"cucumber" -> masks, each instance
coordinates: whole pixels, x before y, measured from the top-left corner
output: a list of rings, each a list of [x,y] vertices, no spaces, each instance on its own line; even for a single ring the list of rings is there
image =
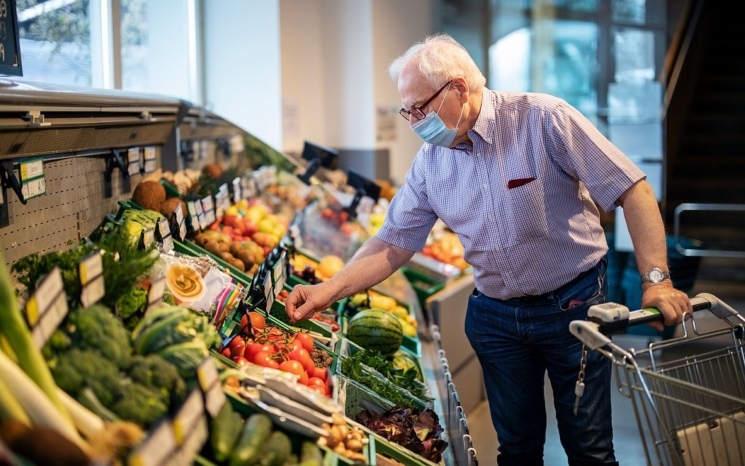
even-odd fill
[[[264,446],[272,431],[272,423],[271,419],[268,415],[261,413],[255,413],[248,418],[239,438],[237,443],[230,456],[229,461],[229,466],[241,466],[255,464],[260,457]]]
[[[311,465],[321,466],[323,463],[323,455],[321,449],[314,443],[310,441],[304,440],[301,445],[300,458],[301,464],[313,466]]]
[[[234,411],[230,402],[226,402],[215,417],[210,420],[210,440],[214,458],[216,461],[221,463],[228,460],[237,442],[243,427],[243,423],[240,414]]]
[[[281,466],[287,457],[291,455],[292,451],[292,447],[290,439],[283,431],[276,430],[271,433],[263,450],[263,454],[259,463],[262,466]]]

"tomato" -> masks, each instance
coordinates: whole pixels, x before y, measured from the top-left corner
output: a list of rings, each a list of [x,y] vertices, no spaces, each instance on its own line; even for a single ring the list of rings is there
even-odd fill
[[[230,359],[240,366],[244,365],[249,363],[249,361],[245,358],[241,356],[237,356]]]
[[[303,349],[303,347],[300,341],[296,339],[293,339],[288,348],[290,352],[293,352],[299,349]]]
[[[256,330],[260,331],[266,327],[266,321],[264,316],[260,313],[255,311],[248,312],[248,315],[250,320],[251,326],[256,332]]]
[[[307,352],[311,352],[314,347],[314,341],[310,334],[303,332],[298,332],[295,336],[295,340],[299,340],[302,346]]]
[[[300,375],[301,372],[305,372],[302,366],[298,361],[290,360],[285,360],[280,365],[280,370],[291,373],[295,374]]]
[[[274,345],[267,343],[261,343],[253,342],[246,345],[244,355],[248,360],[253,361],[256,355],[260,352],[265,352],[271,355],[277,353]]]
[[[314,378],[318,378],[324,381],[327,379],[327,368],[315,367],[314,366],[312,375]]]
[[[269,367],[278,368],[279,366],[277,362],[272,359],[272,354],[264,351],[259,351],[254,357],[253,362],[258,365],[265,367]]]
[[[315,377],[310,377],[308,380],[308,384],[307,382],[308,387],[317,386],[323,387],[325,392],[326,386],[325,381],[319,378]]]
[[[236,346],[234,346],[231,350],[231,356],[234,357],[240,356],[244,356],[245,349],[246,345],[244,344],[240,344]]]
[[[230,340],[228,344],[228,348],[232,351],[233,348],[239,345],[245,345],[245,341],[241,336],[237,335]]]
[[[269,341],[276,342],[284,339],[286,336],[285,332],[279,328],[272,326],[265,326],[265,333],[266,337]]]
[[[308,388],[313,391],[323,396],[327,397],[329,396],[327,390],[323,387],[315,385],[313,386],[309,386]]]
[[[304,371],[311,373],[315,367],[315,365],[308,352],[304,348],[300,348],[293,351],[288,354],[289,358],[302,364]]]
[[[231,351],[229,347],[225,347],[221,352],[222,355],[228,358],[231,358]]]

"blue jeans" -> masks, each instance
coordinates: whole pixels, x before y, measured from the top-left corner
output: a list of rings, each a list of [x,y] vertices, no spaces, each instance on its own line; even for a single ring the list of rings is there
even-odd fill
[[[578,414],[574,416],[575,388],[580,365],[582,343],[567,330],[572,320],[584,320],[591,305],[604,302],[607,291],[606,262],[604,258],[594,268],[557,290],[538,297],[527,297],[504,300],[493,299],[475,290],[469,300],[465,322],[465,331],[482,367],[491,416],[500,443],[498,461],[500,466],[518,465],[523,466],[542,465],[547,420],[544,396],[544,379],[547,370],[553,392],[560,439],[571,466],[616,465],[612,441],[611,402],[610,397],[611,362],[597,351],[588,351],[584,393],[580,400]]]

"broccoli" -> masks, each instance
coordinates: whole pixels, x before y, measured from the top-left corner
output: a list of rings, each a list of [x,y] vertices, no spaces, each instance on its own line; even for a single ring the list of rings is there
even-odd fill
[[[168,411],[168,406],[158,393],[140,384],[134,382],[123,385],[123,396],[110,406],[111,411],[113,412],[123,420],[131,421],[145,428],[149,428],[157,421],[167,415]]]
[[[129,376],[133,381],[157,392],[162,396],[164,400],[168,400],[171,407],[178,405],[185,398],[186,390],[186,386],[176,367],[157,354],[152,354],[145,356],[134,356],[129,369]]]
[[[42,354],[46,360],[50,360],[54,358],[55,355],[67,350],[71,347],[71,340],[68,334],[59,328],[58,327],[52,334],[42,350]]]
[[[131,353],[130,332],[125,328],[123,323],[107,308],[101,305],[95,305],[85,308],[79,308],[68,314],[68,322],[73,331],[73,345],[81,349],[91,349],[97,351],[105,358],[113,362],[119,369],[126,370],[131,360]]]
[[[125,323],[125,327],[131,331],[136,325],[140,317],[146,309],[148,297],[148,291],[138,286],[131,289],[120,297],[117,301],[115,307],[116,313]]]
[[[121,395],[122,391],[121,377],[118,368],[109,360],[92,350],[85,350],[73,348],[57,355],[57,359],[50,362],[50,370],[58,386],[73,397],[77,397],[82,389],[89,386],[103,405],[108,406]]]

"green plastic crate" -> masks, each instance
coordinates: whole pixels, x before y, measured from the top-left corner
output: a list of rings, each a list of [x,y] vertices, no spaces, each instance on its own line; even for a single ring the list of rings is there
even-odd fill
[[[369,441],[368,445],[370,457],[370,466],[377,466],[377,456],[378,454],[397,461],[408,466],[437,466],[437,463],[428,460],[415,453],[408,450],[404,447],[375,434],[368,435]]]
[[[421,356],[421,343],[418,337],[414,337],[407,335],[403,335],[403,339],[401,347],[409,351],[419,357]],[[348,321],[354,315],[349,312],[348,307],[342,312],[340,312],[341,318],[341,333],[344,337],[347,333]],[[401,306],[407,309],[409,315],[415,316],[411,305],[396,299],[396,302]],[[391,296],[375,290],[376,293],[390,297]]]
[[[416,294],[422,311],[427,309],[426,304],[427,299],[444,288],[445,283],[420,272],[409,268],[401,268],[402,272],[409,282]]]
[[[395,406],[394,402],[383,397],[362,383],[344,374],[342,370],[342,363],[344,359],[362,349],[348,340],[342,338],[336,350],[337,357],[334,361],[333,372],[337,378],[337,388],[335,386],[334,399],[343,405],[347,416],[353,419],[363,409],[381,413]],[[422,410],[432,407],[432,401],[422,400],[416,397],[409,391],[395,384],[373,369],[363,365],[363,373],[367,376],[374,377],[379,384],[385,385],[405,399],[410,400],[412,407]],[[419,371],[424,375],[423,368],[419,364]],[[427,393],[432,396],[427,388]]]

